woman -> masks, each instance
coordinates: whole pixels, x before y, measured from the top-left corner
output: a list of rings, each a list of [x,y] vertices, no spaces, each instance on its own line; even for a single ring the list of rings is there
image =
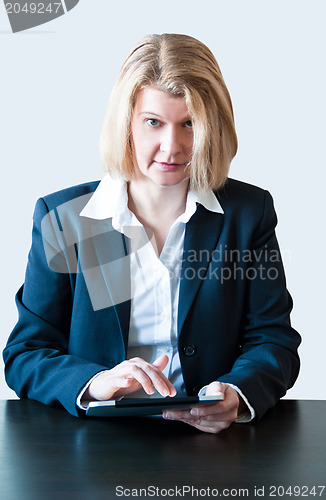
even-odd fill
[[[52,194],[38,201],[34,216],[33,238],[24,285],[16,295],[19,319],[4,352],[7,382],[22,397],[29,397],[53,406],[62,405],[73,415],[83,415],[83,401],[90,399],[104,400],[144,392],[150,396],[156,391],[163,396],[182,394],[222,394],[225,400],[209,407],[164,413],[164,417],[181,420],[203,431],[215,433],[226,428],[234,421],[246,421],[260,417],[283,396],[296,379],[299,368],[297,349],[301,338],[290,326],[291,299],[286,289],[283,269],[275,234],[276,217],[270,193],[256,187],[226,178],[237,147],[231,100],[216,60],[208,48],[196,39],[183,35],[164,34],[147,36],[133,50],[123,65],[109,101],[101,138],[101,155],[108,173],[100,183],[89,183]]]

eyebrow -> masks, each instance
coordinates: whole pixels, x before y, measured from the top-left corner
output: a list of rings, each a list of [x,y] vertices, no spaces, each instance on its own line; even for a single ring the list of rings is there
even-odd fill
[[[153,112],[149,111],[143,111],[139,113],[140,115],[144,114],[148,114],[146,115],[150,114],[156,116],[160,118],[162,118],[161,116]]]
[[[162,119],[162,116],[153,112],[149,111],[143,111],[139,113],[139,115],[143,115],[143,114],[147,115],[151,115],[156,117]],[[188,121],[192,119],[189,113],[188,115],[181,119],[183,120],[180,121]]]

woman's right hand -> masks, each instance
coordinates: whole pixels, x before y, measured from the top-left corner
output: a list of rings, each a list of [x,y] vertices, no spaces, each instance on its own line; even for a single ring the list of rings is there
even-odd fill
[[[83,396],[82,400],[108,400],[133,393],[143,388],[147,394],[152,395],[157,390],[163,397],[170,396],[172,397],[176,395],[176,390],[172,384],[165,376],[162,372],[168,363],[168,356],[162,355],[151,364],[145,361],[141,358],[134,358],[124,361],[110,370],[104,371],[94,378]]]

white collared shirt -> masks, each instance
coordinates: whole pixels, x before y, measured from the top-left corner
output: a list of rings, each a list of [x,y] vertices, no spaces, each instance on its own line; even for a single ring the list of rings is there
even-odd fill
[[[113,228],[128,237],[129,246],[131,287],[131,306],[127,358],[140,357],[151,363],[161,355],[166,354],[170,360],[163,372],[172,383],[179,394],[186,394],[178,350],[177,321],[181,268],[186,224],[195,212],[198,204],[203,205],[206,209],[216,213],[224,213],[222,208],[215,195],[211,190],[200,192],[189,190],[187,196],[185,212],[178,217],[172,225],[161,253],[158,257],[141,223],[129,209],[128,204],[127,183],[119,178],[112,178],[108,173],[102,180],[87,204],[81,212],[80,216],[101,220],[111,218]],[[247,421],[254,418],[255,413],[246,398],[238,388],[229,384],[241,395],[250,410],[251,416],[238,420]],[[134,393],[134,397],[148,397],[143,390]],[[79,407],[81,396],[86,388],[84,388],[77,401]],[[205,394],[206,386],[198,394]]]

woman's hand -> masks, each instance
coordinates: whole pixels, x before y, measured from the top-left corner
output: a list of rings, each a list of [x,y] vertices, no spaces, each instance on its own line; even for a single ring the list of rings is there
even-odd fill
[[[190,410],[165,411],[163,417],[167,419],[179,420],[193,426],[202,431],[210,433],[217,433],[227,428],[236,420],[237,416],[245,410],[246,406],[236,391],[226,384],[215,381],[208,385],[206,392],[206,396],[220,395],[224,395],[224,400],[212,405],[196,407]]]
[[[151,364],[138,357],[124,361],[112,369],[103,372],[93,379],[82,399],[108,400],[133,393],[143,388],[148,395],[154,394],[155,389],[163,396],[176,396],[176,390],[169,380],[162,373],[168,362],[168,356],[162,355]]]

